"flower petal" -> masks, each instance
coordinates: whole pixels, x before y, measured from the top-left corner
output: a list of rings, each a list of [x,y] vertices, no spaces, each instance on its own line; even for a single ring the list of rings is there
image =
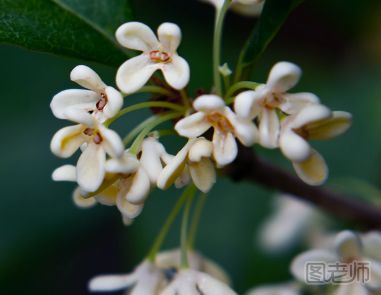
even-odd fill
[[[65,127],[56,132],[51,141],[50,147],[52,152],[58,157],[67,158],[73,155],[86,140],[85,136],[83,132],[85,128],[83,125],[76,125],[72,126]]]
[[[123,97],[119,91],[112,87],[106,87],[105,89],[105,93],[107,97],[107,102],[103,110],[103,112],[106,118],[111,118],[113,117],[119,112],[123,105]]]
[[[117,159],[111,159],[107,160],[106,165],[106,171],[112,173],[130,174],[136,172],[139,167],[139,162],[135,156],[126,151],[121,158]]]
[[[334,111],[331,118],[320,122],[314,125],[308,126],[307,129],[308,134],[308,138],[314,140],[323,140],[333,138],[343,133],[348,130],[351,125],[352,121],[352,117],[350,113],[339,111]]]
[[[202,160],[202,158],[207,158],[211,157],[213,151],[213,147],[212,143],[208,140],[202,137],[203,138],[197,138],[192,144],[189,151],[188,157],[191,162],[197,162]]]
[[[311,153],[311,148],[308,142],[303,138],[291,130],[287,130],[280,133],[279,145],[282,152],[288,159],[294,162],[300,162],[304,161],[310,157]]]
[[[315,94],[311,93],[303,93],[287,94],[287,93],[283,95],[284,101],[280,106],[280,109],[284,112],[288,114],[294,114],[300,112],[302,109],[311,104],[317,104],[320,102],[318,97]]]
[[[141,151],[140,163],[147,173],[149,177],[152,184],[156,184],[158,178],[163,168],[161,157],[162,154],[166,152],[163,145],[156,140],[158,139],[151,137],[145,138],[142,144]]]
[[[280,131],[280,124],[279,119],[275,110],[264,109],[261,113],[259,127],[259,141],[261,145],[267,148],[275,148],[278,146],[278,142]]]
[[[213,185],[216,181],[216,173],[213,162],[208,158],[204,158],[197,162],[189,162],[189,169],[193,182],[197,188],[201,191],[205,193],[209,192]]]
[[[299,295],[301,294],[297,285],[292,283],[281,283],[283,284],[267,285],[258,287],[251,290],[246,294],[248,295]]]
[[[55,117],[62,119],[67,119],[72,120],[72,118],[69,118],[67,113],[69,109],[74,109],[81,110],[85,113],[89,113],[87,112],[96,109],[96,104],[100,98],[100,95],[94,92],[89,90],[75,89],[68,89],[60,92],[54,96],[51,102],[50,107]]]
[[[290,128],[296,129],[301,128],[306,128],[310,129],[309,125],[314,126],[314,124],[320,124],[320,122],[323,122],[328,119],[332,117],[332,112],[326,107],[322,105],[316,104],[318,105],[310,105],[306,107],[300,112],[294,116],[290,122]]]
[[[363,251],[365,256],[381,261],[381,250],[380,252],[381,246],[381,233],[378,231],[371,231],[362,236],[364,251]]]
[[[116,132],[112,130],[107,128],[103,125],[99,125],[98,128],[103,138],[103,140],[101,144],[105,150],[110,156],[115,157],[120,157],[123,155],[124,151],[124,145],[122,140]]]
[[[122,25],[117,29],[116,34],[116,38],[119,43],[123,46],[130,49],[137,50],[145,52],[153,50],[158,49],[159,45],[158,41],[153,31],[146,25],[142,23],[138,22],[129,22]]]
[[[142,204],[136,205],[129,202],[126,199],[122,194],[119,194],[116,200],[116,204],[119,210],[122,214],[123,216],[128,218],[129,219],[133,219],[137,217],[142,212],[144,205]]]
[[[259,85],[255,91],[245,91],[236,96],[234,103],[234,109],[236,113],[240,118],[247,119],[251,120],[258,116],[258,114],[264,109],[258,102],[264,98],[264,92],[260,90],[264,88]]]
[[[142,54],[128,60],[120,66],[117,72],[116,79],[116,83],[119,89],[123,92],[127,94],[133,93],[137,91],[146,84],[154,72],[160,68],[160,63],[155,64],[151,62],[147,54]]]
[[[361,241],[358,235],[351,231],[347,230],[343,231],[338,234],[335,241],[336,251],[343,261],[349,261],[357,257],[361,257],[362,248]]]
[[[169,53],[175,53],[181,41],[181,31],[179,27],[175,24],[167,22],[162,24],[158,27],[158,32],[157,30],[159,40],[164,50],[165,51]]]
[[[184,88],[188,84],[190,77],[190,69],[188,64],[186,60],[176,54],[171,56],[171,62],[159,65],[163,73],[165,79],[168,84],[172,87],[179,90]]]
[[[99,145],[93,143],[89,143],[86,148],[81,155],[78,160],[77,167],[77,181],[80,187],[84,190],[88,192],[93,192],[97,190],[101,185],[105,175],[105,163],[106,157],[104,149]]]
[[[295,86],[298,82],[302,73],[300,68],[294,64],[287,62],[280,62],[275,64],[271,70],[267,82],[267,86],[273,91],[271,92],[280,93],[287,92],[291,88]]]
[[[96,204],[97,203],[95,198],[94,197],[88,198],[84,198],[81,194],[81,190],[78,186],[73,193],[73,196],[72,196],[74,204],[78,207],[81,208],[89,208],[95,206]]]
[[[369,263],[370,272],[370,276],[369,274],[370,281],[369,281],[365,283],[367,287],[371,288],[373,290],[381,291],[381,262],[371,259],[366,259],[366,261],[364,261]]]
[[[94,197],[97,201],[99,203],[103,205],[110,206],[114,206],[116,205],[116,201],[119,191],[119,187],[115,184],[109,186]],[[108,175],[106,173],[105,180],[106,182],[107,180]]]
[[[239,139],[242,144],[246,146],[250,146],[254,144],[258,139],[258,134],[259,136],[258,130],[256,126],[251,120],[243,119],[239,118],[229,107],[225,107],[224,113],[226,117],[234,128],[235,133],[234,135]]]
[[[101,292],[114,291],[122,290],[126,288],[127,288],[135,283],[137,279],[135,274],[134,273],[130,275],[112,275],[98,276],[92,279],[89,283],[88,287],[91,292],[95,292],[94,291],[98,292],[103,291]]]
[[[325,161],[319,153],[314,150],[311,150],[311,155],[307,160],[300,162],[293,162],[293,165],[296,172],[301,179],[308,184],[313,185],[320,185],[326,181],[328,174],[328,168]]]
[[[184,118],[177,122],[175,126],[175,129],[179,135],[190,138],[194,138],[199,136],[206,132],[211,126],[211,124],[207,121],[204,113],[202,112],[197,112]]]
[[[55,181],[65,181],[76,182],[76,167],[72,165],[64,165],[62,166],[57,168],[53,171],[52,175],[52,179]]]
[[[181,174],[183,172],[188,153],[191,147],[195,140],[191,138],[187,143],[176,155],[164,168],[161,172],[158,178],[157,183],[158,188],[165,190],[170,187]]]
[[[368,295],[370,294],[366,287],[362,285],[359,283],[354,283],[350,284],[344,284],[339,286],[333,294],[334,295]]]
[[[194,100],[193,105],[194,109],[205,113],[216,112],[223,112],[225,108],[225,103],[222,98],[216,95],[201,95]]]
[[[106,86],[99,76],[95,71],[88,67],[84,65],[77,65],[71,72],[70,76],[71,80],[75,82],[83,87],[94,91],[99,93],[99,92],[103,91]]]
[[[230,295],[236,295],[236,293],[232,290],[225,284],[217,280],[211,276],[205,273],[198,273],[197,285],[200,290],[202,294],[209,294]]]
[[[237,144],[234,137],[232,133],[223,133],[216,129],[215,130],[213,136],[213,154],[216,161],[220,168],[234,161],[238,153],[238,149]]]
[[[131,182],[126,192],[125,197],[127,201],[133,204],[138,205],[143,203],[147,197],[150,191],[151,186],[149,177],[145,171],[141,166],[134,175],[133,173],[133,175],[129,178],[131,178]]]
[[[302,282],[306,282],[307,271],[306,268],[307,264],[312,262],[327,263],[337,262],[339,258],[335,254],[328,251],[319,249],[320,250],[311,250],[303,253],[299,255],[294,258],[291,264],[291,269],[290,267],[291,272],[295,277],[297,279]],[[324,278],[329,278],[329,274],[326,268],[325,271],[327,272]]]

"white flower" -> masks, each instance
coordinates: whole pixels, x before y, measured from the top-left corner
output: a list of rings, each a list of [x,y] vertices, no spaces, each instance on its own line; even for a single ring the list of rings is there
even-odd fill
[[[160,174],[156,185],[161,189],[167,189],[183,174],[186,169],[189,169],[190,176],[198,189],[206,193],[211,189],[216,180],[216,174],[214,165],[210,158],[213,150],[212,143],[204,138],[197,138],[193,139],[190,139],[186,145],[182,148],[174,158],[170,160]]]
[[[88,208],[92,207],[98,203],[108,206],[117,206],[122,215],[124,223],[128,225],[143,211],[143,204],[133,204],[125,200],[125,195],[121,194],[119,188],[119,180],[115,180],[114,174],[106,174],[104,183],[111,181],[111,185],[109,185],[92,197],[84,197],[88,193],[83,191],[79,187],[74,190],[73,195],[73,200],[76,205],[81,208]],[[55,170],[52,175],[53,180],[58,181],[76,181],[76,168],[72,165],[64,165]],[[130,168],[130,173],[137,170],[139,164],[137,160],[130,156],[127,161]]]
[[[280,283],[282,284],[267,285],[254,288],[248,292],[247,293],[246,295],[301,295],[302,293],[299,286],[297,284],[293,283]]]
[[[296,85],[300,78],[301,74],[301,69],[292,63],[284,62],[278,62],[271,70],[266,84],[258,86],[255,91],[246,91],[239,94],[235,99],[234,109],[238,116],[247,119],[253,119],[258,117],[259,123],[259,143],[263,146],[269,148],[274,148],[278,147],[278,140],[280,132],[280,119],[277,113],[277,109],[287,114],[294,114],[298,112],[306,106],[310,104],[315,104],[319,103],[319,99],[313,93],[302,93],[292,94],[286,93],[289,89]]]
[[[99,276],[92,279],[89,283],[89,290],[91,291],[100,292],[117,291],[125,289],[129,289],[131,295],[134,294],[145,294],[149,295],[150,294],[155,295],[159,293],[167,283],[166,279],[163,273],[157,266],[152,263],[148,261],[143,261],[131,274],[125,275],[109,275]]]
[[[56,132],[52,139],[50,146],[53,153],[58,156],[63,158],[67,158],[71,156],[81,147],[82,153],[78,160],[76,176],[79,186],[84,190],[88,192],[93,192],[97,190],[103,181],[105,173],[105,169],[106,153],[113,157],[118,157],[122,156],[124,149],[123,143],[117,133],[107,128],[94,118],[92,124],[88,125],[81,124],[65,127]]]
[[[233,10],[241,14],[249,16],[256,16],[260,14],[262,10],[264,4],[264,0],[233,0],[232,2],[232,6],[231,6]],[[203,0],[204,2],[208,2],[214,5],[217,9],[221,9],[223,5],[225,0]]]
[[[132,93],[140,89],[149,79],[156,70],[161,70],[167,83],[172,87],[176,89],[181,89],[185,87],[189,80],[190,72],[188,63],[176,53],[181,40],[181,33],[180,29],[177,25],[170,23],[164,23],[160,25],[157,32],[159,40],[156,37],[152,30],[144,24],[137,22],[128,22],[119,27],[116,33],[116,38],[121,45],[127,48],[135,50],[142,51],[141,55],[132,58],[122,64],[118,70],[116,78],[116,83],[121,90],[126,93]]]
[[[369,244],[369,240],[364,239],[350,231],[343,231],[338,234],[335,241],[335,250],[331,251],[327,250],[311,250],[301,254],[294,259],[291,266],[291,271],[296,278],[301,281],[305,281],[305,266],[307,262],[335,263],[343,263],[349,264],[355,262],[353,261],[368,263],[367,268],[368,266],[370,272],[369,281],[359,282],[356,280],[350,284],[346,284],[338,285],[335,295],[350,295],[354,294],[359,295],[363,295],[371,294],[369,290],[381,290],[381,261],[376,258],[372,257],[372,253],[367,252],[369,248],[374,249],[375,246],[380,246],[380,244],[375,245]],[[351,279],[350,269],[348,266],[346,277]],[[326,273],[324,274],[326,278],[330,277],[329,271],[326,267]],[[361,275],[359,272],[357,278],[361,279]],[[380,251],[379,247],[376,251]],[[358,272],[361,270],[356,270],[354,271]]]
[[[121,108],[123,104],[123,97],[115,88],[105,85],[98,75],[90,68],[83,65],[79,65],[73,69],[70,76],[71,80],[90,90],[78,89],[71,89],[63,91],[54,96],[50,105],[52,112],[57,118],[69,120],[88,125],[94,124],[92,117],[95,116],[100,122],[104,122],[106,119],[114,117]]]
[[[246,146],[251,146],[256,140],[257,130],[254,124],[249,120],[242,120],[228,107],[224,103],[223,99],[215,95],[201,95],[193,103],[193,107],[197,112],[180,120],[175,126],[175,130],[181,135],[190,138],[195,138],[205,133],[208,129],[213,128],[214,132],[212,141],[213,145],[213,155],[218,165],[223,166],[233,162],[237,155],[238,149],[235,137],[237,137],[242,144]]]
[[[259,240],[264,250],[273,253],[283,252],[288,250],[301,240],[304,238],[306,240],[320,234],[321,230],[322,217],[320,216],[318,211],[309,204],[292,196],[285,194],[283,194],[276,197],[275,202],[275,210],[273,214],[267,218],[263,225],[260,227]]]
[[[172,282],[159,294],[162,295],[197,295],[201,294],[206,295],[213,295],[217,294],[222,295],[232,295],[237,294],[232,290],[225,284],[205,273],[201,272],[191,269],[181,269],[176,275]]]
[[[335,137],[345,132],[350,127],[352,118],[350,114],[346,112],[337,111],[331,112],[327,107],[320,105],[310,105],[295,115],[287,117],[282,123],[281,132],[279,142],[281,150],[286,157],[291,160],[298,176],[307,183],[313,185],[319,185],[327,179],[328,169],[325,162],[321,155],[308,144],[307,140],[323,140]]]

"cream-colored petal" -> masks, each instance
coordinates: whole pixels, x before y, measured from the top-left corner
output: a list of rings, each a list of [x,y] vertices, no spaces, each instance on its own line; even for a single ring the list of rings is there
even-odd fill
[[[159,49],[159,43],[155,35],[151,29],[146,25],[142,23],[138,22],[129,22],[122,25],[117,29],[116,34],[116,38],[119,43],[123,46],[130,49],[137,50],[145,52]]]
[[[185,166],[182,172],[177,178],[174,183],[174,186],[179,189],[184,187],[190,183],[191,182],[191,178],[188,165],[185,165]]]
[[[106,119],[108,118],[112,118],[113,117],[119,112],[123,105],[123,97],[119,91],[112,87],[106,87],[105,89],[105,93],[107,97],[107,102],[104,108],[103,107],[103,112]]]
[[[181,174],[184,169],[188,153],[191,147],[195,140],[196,139],[190,139],[187,143],[176,155],[164,168],[161,172],[158,178],[157,183],[158,188],[165,190],[169,188]]]
[[[206,113],[215,112],[223,112],[225,108],[225,103],[222,98],[216,95],[201,95],[194,100],[193,105],[194,109],[198,111]]]
[[[206,132],[211,126],[211,125],[206,119],[206,115],[202,112],[197,112],[184,118],[177,122],[175,126],[175,129],[179,135],[190,138],[194,138],[199,136]]]
[[[151,187],[150,180],[147,174],[141,166],[137,171],[136,173],[129,177],[132,179],[128,190],[125,195],[126,200],[131,203],[137,205],[139,205],[143,203],[148,196]]]
[[[112,130],[107,128],[103,125],[99,125],[98,128],[103,139],[101,143],[104,149],[110,156],[115,157],[121,157],[124,153],[124,145],[122,140],[116,132]]]
[[[256,126],[252,121],[247,119],[243,119],[237,116],[229,107],[225,107],[224,113],[226,118],[228,119],[230,123],[234,128],[234,134],[244,146],[251,146],[256,142],[258,141],[259,134],[258,130]]]
[[[250,17],[256,17],[260,15],[263,9],[264,3],[264,1],[259,1],[249,5],[240,3],[241,1],[234,2],[234,0],[231,8],[232,8],[233,11],[242,15]]]
[[[129,219],[133,219],[137,217],[142,211],[144,206],[145,205],[141,204],[136,205],[127,201],[125,197],[121,194],[119,194],[116,201],[116,204],[119,210],[122,214],[123,216],[128,218]]]
[[[308,128],[309,125],[313,126],[313,124],[319,124],[325,120],[331,118],[332,114],[332,112],[326,107],[322,105],[318,104],[314,105],[314,104],[307,106],[303,109],[290,120],[290,128],[296,129],[301,128]]]
[[[88,192],[95,192],[99,188],[103,181],[105,174],[105,165],[106,155],[104,150],[101,145],[98,145],[93,143],[89,143],[79,158],[77,164],[77,181],[80,187],[84,190]]]
[[[351,231],[347,230],[340,232],[336,237],[335,242],[336,250],[341,260],[345,261],[349,261],[357,257],[357,258],[361,256],[362,251],[362,247],[360,237],[355,233]]]
[[[168,84],[175,89],[179,90],[184,88],[188,84],[190,77],[190,69],[188,64],[186,60],[176,54],[171,56],[171,62],[161,64],[160,67],[163,73],[165,79]]]
[[[120,159],[111,159],[107,160],[106,165],[106,171],[112,173],[130,174],[136,172],[139,167],[139,162],[135,155],[130,154],[127,150]]]
[[[247,120],[256,118],[263,109],[263,106],[259,102],[264,99],[265,91],[264,87],[258,86],[255,91],[248,90],[250,91],[245,91],[236,96],[234,103],[234,109],[238,117],[242,118]]]
[[[322,263],[333,263],[338,261],[338,256],[332,253],[327,250],[323,250],[319,249],[320,250],[311,250],[298,255],[293,260],[290,268],[291,272],[295,278],[302,282],[306,282],[306,273],[307,275],[306,268],[309,263],[319,262]],[[324,278],[329,278],[329,274],[326,267],[325,269],[326,272]]]
[[[202,257],[202,261],[201,262],[202,264],[200,268],[201,271],[206,273],[210,275],[214,278],[226,284],[227,285],[231,285],[231,280],[228,275],[223,268],[213,261],[204,257]]]
[[[307,127],[308,138],[314,140],[324,140],[328,139],[333,138],[343,133],[348,130],[351,125],[352,121],[352,117],[350,113],[339,111],[332,112],[332,117],[326,120],[321,121],[315,124],[313,124]]]
[[[97,123],[95,117],[90,114],[89,112],[84,109],[72,107],[66,109],[64,114],[67,120],[73,121],[73,122],[85,125],[88,127],[94,128],[95,127]]]
[[[151,184],[156,184],[158,178],[163,168],[161,156],[165,151],[164,146],[155,139],[157,138],[149,137],[143,141],[141,149],[141,153],[140,162],[142,166],[145,170],[150,178]]]
[[[213,154],[216,161],[219,167],[222,167],[234,161],[238,153],[238,149],[237,144],[234,137],[232,133],[223,133],[216,129],[215,130],[213,136]]]
[[[197,162],[201,160],[203,158],[210,158],[213,152],[213,147],[212,142],[202,137],[203,138],[198,138],[195,140],[190,148],[189,152],[188,157],[191,162]]]
[[[301,293],[299,289],[301,289],[296,286],[296,284],[290,283],[283,283],[279,284],[276,284],[268,285],[257,287],[249,291],[246,295],[300,295]]]
[[[76,167],[72,165],[64,165],[62,166],[57,168],[53,171],[52,175],[52,179],[55,181],[65,181],[76,182]]]
[[[378,231],[370,231],[362,236],[364,251],[363,251],[365,256],[381,261],[381,250],[380,252],[381,246],[381,233]]]
[[[213,186],[216,181],[216,173],[213,162],[208,158],[204,158],[197,162],[189,162],[189,169],[192,180],[196,187],[201,191],[205,193],[209,192],[210,190]]]
[[[325,161],[321,155],[317,152],[315,150],[311,150],[311,155],[307,160],[300,162],[293,162],[294,168],[297,174],[302,180],[308,184],[313,185],[320,185],[325,182],[328,176],[328,168]]]
[[[162,24],[158,27],[158,32],[157,30],[159,40],[164,50],[165,51],[169,53],[175,53],[181,41],[181,32],[180,28],[176,24],[167,22]]]
[[[83,87],[94,91],[99,93],[99,92],[103,91],[106,86],[97,73],[93,70],[87,66],[83,65],[77,65],[71,72],[70,76],[71,80],[75,82]]]
[[[286,92],[297,84],[300,78],[302,73],[300,68],[294,64],[287,62],[279,62],[274,65],[270,72],[267,82],[267,86],[275,93],[281,93]]]
[[[139,55],[128,60],[120,66],[117,72],[116,79],[116,83],[119,89],[123,92],[127,94],[133,93],[137,91],[146,84],[154,72],[160,68],[160,63],[152,63],[148,55],[143,53],[144,54]]]
[[[285,113],[290,114],[295,114],[299,112],[304,108],[309,105],[314,104],[319,104],[320,102],[319,98],[314,94],[312,93],[303,93],[287,94],[287,93],[283,95],[284,102],[280,105],[280,109]]]
[[[370,274],[369,275],[370,280],[364,284],[366,285],[366,286],[373,290],[381,291],[381,261],[373,260],[374,259],[365,258],[365,263],[369,263]]]
[[[274,148],[278,147],[278,141],[280,133],[280,124],[279,119],[277,113],[273,110],[264,109],[261,113],[259,127],[259,141],[261,145],[267,148]]]
[[[367,289],[362,285],[358,283],[354,282],[356,283],[341,285],[339,285],[335,292],[334,291],[333,295],[371,295]]]
[[[80,208],[90,208],[96,205],[96,199],[92,197],[93,198],[84,198],[81,194],[81,190],[79,187],[74,190],[72,198],[75,205]]]
[[[50,146],[52,153],[59,157],[67,158],[73,155],[86,140],[85,136],[83,132],[86,127],[82,125],[76,125],[72,126],[65,127],[56,132],[51,141]]]
[[[122,290],[127,288],[132,285],[137,281],[137,276],[133,273],[130,275],[110,275],[98,276],[92,279],[89,283],[88,287],[91,292],[105,292]]]
[[[308,142],[303,138],[291,130],[286,130],[281,132],[279,141],[279,145],[282,152],[289,160],[296,162],[300,162],[304,161],[310,157],[311,153],[311,148]]]
[[[67,119],[72,120],[72,118],[69,118],[67,113],[69,109],[74,109],[81,110],[86,113],[96,108],[96,104],[100,98],[100,95],[94,92],[89,90],[75,89],[68,89],[60,92],[54,96],[50,104],[50,107],[55,117],[62,119]]]
[[[109,186],[94,197],[97,201],[99,203],[103,205],[110,206],[115,206],[116,204],[117,197],[119,192],[119,188],[118,185],[114,184]],[[107,174],[106,177],[104,178],[107,178]]]
[[[205,273],[200,273],[198,274],[197,285],[198,287],[202,293],[203,294],[211,294],[230,295],[237,295],[229,286],[221,282],[209,275]]]

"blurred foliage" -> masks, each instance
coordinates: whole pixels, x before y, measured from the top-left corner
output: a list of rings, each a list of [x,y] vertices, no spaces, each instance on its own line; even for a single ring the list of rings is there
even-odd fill
[[[127,272],[146,254],[160,226],[179,194],[176,190],[152,193],[142,214],[131,227],[123,228],[117,209],[101,206],[87,210],[76,209],[70,199],[73,184],[53,183],[50,177],[52,170],[65,162],[54,157],[49,150],[50,138],[58,128],[67,124],[54,118],[49,109],[50,98],[60,90],[78,87],[69,81],[70,70],[81,61],[34,53],[6,45],[0,47],[2,103],[0,110],[1,119],[0,176],[2,187],[0,214],[0,294],[87,294],[86,287],[87,280],[94,275],[102,273]],[[264,81],[271,65],[280,60],[288,60],[299,64],[304,70],[303,79],[294,91],[309,91],[317,93],[326,105],[351,112],[354,116],[354,125],[348,133],[332,142],[315,144],[328,161],[333,182],[338,177],[358,178],[378,188],[381,184],[380,164],[381,72],[381,48],[380,44],[381,10],[379,1],[347,1],[309,0],[295,10],[254,69],[253,80]],[[222,265],[232,276],[235,289],[241,294],[255,284],[279,281],[289,278],[288,264],[294,253],[278,257],[272,257],[262,251],[255,241],[257,229],[269,212],[273,193],[250,183],[232,183],[227,179],[220,179],[208,198],[198,238],[198,249]],[[140,0],[134,2],[136,19],[156,28],[161,22],[171,21],[179,24],[183,30],[183,41],[180,52],[190,62],[192,73],[190,89],[209,88],[211,80],[211,39],[213,27],[213,9],[205,3],[173,0],[159,1]],[[230,13],[227,18],[224,42],[224,57],[230,64],[234,64],[240,48],[251,30],[254,20]],[[258,153],[291,170],[288,162],[283,159],[278,151],[266,151],[256,147]],[[120,123],[118,131],[125,133],[140,119],[142,113],[133,114]],[[108,83],[113,84],[115,71],[110,68],[90,63]],[[166,247],[176,247],[178,243],[178,226],[174,226]],[[168,149],[174,153],[179,143],[168,137]],[[0,30],[4,30],[2,14],[0,9]],[[147,97],[139,96],[130,100],[135,102]],[[8,1],[0,0],[0,7]]]

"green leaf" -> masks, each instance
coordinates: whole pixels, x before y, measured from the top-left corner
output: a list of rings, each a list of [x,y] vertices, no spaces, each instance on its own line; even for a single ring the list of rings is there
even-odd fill
[[[247,78],[250,74],[251,68],[253,64],[261,55],[278,32],[290,14],[303,0],[266,0],[261,16],[252,32],[243,49],[240,56],[237,72],[237,78]]]
[[[33,50],[45,52],[97,62],[113,66],[118,65],[126,59],[128,54],[123,48],[118,45],[114,38],[114,32],[119,25],[132,19],[132,14],[128,0],[0,0],[0,42],[18,45]]]

